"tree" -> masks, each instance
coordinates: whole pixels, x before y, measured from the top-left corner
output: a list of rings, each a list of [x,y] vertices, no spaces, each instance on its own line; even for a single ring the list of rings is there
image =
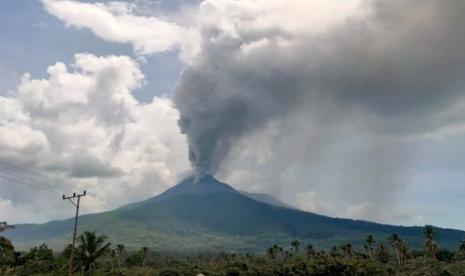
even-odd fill
[[[0,254],[5,253],[6,253],[14,251],[14,247],[10,240],[0,236]]]
[[[1,273],[1,267],[8,264],[13,266],[14,260],[13,255],[14,251],[14,247],[10,240],[0,236],[0,275]]]
[[[372,234],[368,235],[365,241],[365,245],[364,246],[366,254],[369,258],[373,258],[373,249],[374,239],[372,235],[370,235]]]
[[[14,227],[14,226],[6,224],[8,223],[6,222],[0,222],[0,233],[5,231],[9,229],[13,229]]]
[[[86,231],[81,235],[79,236],[78,241],[78,250],[77,254],[79,260],[82,264],[85,273],[90,273],[92,268],[96,261],[108,252],[110,244],[111,243],[107,242],[106,243],[107,237],[103,235],[97,236],[95,232]]]
[[[267,250],[267,254],[271,259],[275,259],[276,258],[278,253],[282,253],[283,252],[283,248],[279,246],[276,244],[275,244]]]
[[[50,272],[56,269],[57,265],[55,261],[54,256],[53,250],[49,248],[46,244],[41,244],[40,246],[31,248],[29,252],[25,256],[26,263],[25,267],[27,274],[46,273]]]
[[[389,236],[388,240],[390,244],[393,248],[396,253],[396,257],[397,263],[399,266],[401,263],[401,250],[400,250],[402,242],[401,238],[395,233],[394,233],[390,236]]]
[[[118,244],[116,247],[118,258],[118,267],[120,268],[124,258],[125,252],[125,246],[122,244]]]
[[[351,257],[353,256],[353,252],[351,243],[347,243],[340,246],[340,247],[345,257]]]
[[[273,247],[274,246],[270,247],[267,249],[267,256],[271,259],[275,259],[276,255]]]
[[[330,250],[330,256],[335,257],[339,255],[338,248],[336,246],[332,246]]]
[[[145,267],[146,263],[149,250],[148,247],[144,246],[141,250],[143,254],[143,258],[142,267]]]
[[[298,253],[300,244],[298,240],[293,240],[291,243],[291,250],[294,251],[294,252],[297,256]]]
[[[376,250],[376,258],[379,262],[384,263],[388,263],[389,261],[389,253],[384,244],[380,244]]]
[[[110,253],[111,257],[111,271],[113,272],[115,271],[115,267],[118,262],[118,254],[117,249],[111,249]]]
[[[306,251],[307,258],[308,257],[315,257],[316,253],[312,244],[308,244],[305,249]]]
[[[408,260],[410,253],[408,246],[404,243],[401,243],[399,250],[400,250],[401,263],[405,263]]]
[[[437,234],[434,228],[430,225],[426,225],[423,230],[425,241],[425,249],[426,255],[432,257],[430,258],[436,259],[436,250],[437,246],[435,242],[435,241]]]

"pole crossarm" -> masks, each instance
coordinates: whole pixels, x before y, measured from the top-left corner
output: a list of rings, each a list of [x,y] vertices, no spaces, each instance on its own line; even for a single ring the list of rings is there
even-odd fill
[[[75,244],[77,232],[78,219],[79,213],[80,201],[81,197],[83,197],[87,195],[86,191],[85,190],[82,194],[78,194],[74,193],[70,196],[63,195],[62,198],[63,200],[67,200],[75,206],[76,210],[73,233],[72,245],[70,254],[68,275],[71,276],[73,271],[73,261]],[[76,203],[72,200],[77,197],[77,201]]]

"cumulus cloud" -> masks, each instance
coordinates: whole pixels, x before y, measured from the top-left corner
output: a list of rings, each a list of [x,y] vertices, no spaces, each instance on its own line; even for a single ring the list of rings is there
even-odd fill
[[[133,92],[142,86],[144,77],[135,61],[125,56],[111,56],[99,57],[89,54],[76,54],[74,63],[69,66],[59,62],[48,68],[48,78],[36,80],[26,73],[13,96],[0,98],[0,161],[21,166],[27,170],[33,169],[57,179],[61,183],[53,183],[56,189],[39,193],[43,189],[50,190],[49,179],[41,179],[36,176],[27,178],[29,172],[0,163],[2,177],[0,183],[2,193],[4,209],[28,208],[49,202],[41,208],[61,205],[59,191],[70,192],[88,189],[90,193],[83,210],[90,211],[105,210],[161,191],[178,180],[189,168],[185,156],[186,142],[176,125],[179,116],[170,99],[157,97],[147,104],[141,104],[133,97]],[[64,216],[59,212],[44,212],[52,216]],[[21,180],[23,185],[16,185],[14,180]],[[54,195],[56,201],[50,199]],[[44,196],[49,200],[43,201]]]
[[[186,58],[195,54],[198,48],[197,42],[199,38],[197,32],[192,29],[178,25],[165,19],[156,17],[138,16],[133,13],[135,6],[121,2],[109,2],[108,4],[96,3],[95,4],[69,0],[43,0],[44,7],[51,14],[63,21],[69,26],[89,29],[96,35],[108,41],[122,43],[131,43],[136,52],[142,54],[151,54],[164,52],[176,49],[182,49],[182,56]]]

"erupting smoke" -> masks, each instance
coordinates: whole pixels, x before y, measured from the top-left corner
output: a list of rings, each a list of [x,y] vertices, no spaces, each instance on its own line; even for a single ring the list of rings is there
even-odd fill
[[[239,139],[261,128],[274,119],[286,116],[295,109],[305,110],[304,116],[312,117],[326,107],[334,111],[327,119],[323,115],[319,123],[329,125],[350,114],[370,118],[372,133],[398,136],[423,134],[436,128],[446,119],[444,115],[463,92],[463,78],[465,71],[465,57],[462,50],[465,39],[464,1],[452,1],[445,5],[438,1],[403,1],[381,0],[370,2],[366,14],[339,18],[318,32],[282,20],[282,14],[290,18],[304,15],[294,14],[296,9],[283,10],[282,6],[270,4],[267,11],[255,10],[242,1],[205,1],[201,9],[214,14],[219,11],[226,13],[226,22],[215,24],[204,23],[201,27],[202,45],[200,54],[184,71],[175,95],[175,103],[181,114],[179,125],[188,138],[190,160],[197,174],[214,174]],[[305,1],[297,1],[303,9],[310,8]],[[455,118],[452,113],[447,119]],[[303,147],[310,145],[289,145]],[[302,17],[300,22],[308,22]]]

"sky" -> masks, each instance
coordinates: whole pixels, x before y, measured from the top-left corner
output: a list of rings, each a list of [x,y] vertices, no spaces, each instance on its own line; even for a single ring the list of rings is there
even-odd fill
[[[317,0],[226,0],[130,1],[26,0],[0,2],[0,220],[12,223],[41,222],[73,216],[73,208],[61,199],[62,193],[89,191],[82,205],[85,213],[105,211],[158,194],[191,174],[210,174],[240,190],[265,193],[304,210],[327,215],[403,225],[434,225],[465,230],[461,209],[465,209],[465,95],[464,91],[465,61],[462,46],[465,41],[464,1],[356,0],[340,2]]]

